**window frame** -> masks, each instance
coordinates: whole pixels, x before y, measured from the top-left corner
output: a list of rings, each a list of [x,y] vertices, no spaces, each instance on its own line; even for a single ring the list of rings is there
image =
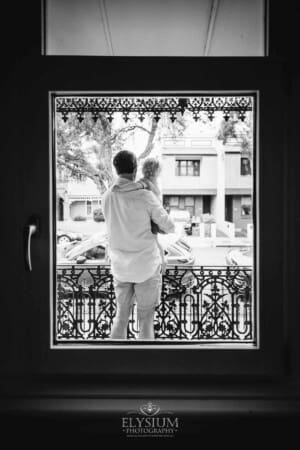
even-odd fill
[[[179,177],[181,176],[198,177],[200,176],[200,158],[198,159],[181,159],[183,158],[178,159],[177,156],[175,160],[176,164],[175,175]],[[188,163],[192,163],[192,169],[193,173],[191,174],[188,173],[189,166]],[[198,173],[195,173],[196,171],[195,163],[198,163]],[[184,167],[185,169],[185,173],[182,173],[182,168]],[[181,166],[184,161],[185,165],[183,167]]]
[[[23,411],[35,411],[37,416],[43,411],[49,414],[74,414],[75,410],[95,415],[97,425],[107,413],[113,425],[139,398],[158,399],[191,423],[195,423],[195,417],[205,421],[253,412],[257,419],[281,415],[288,420],[300,411],[296,393],[299,383],[298,321],[299,303],[295,302],[298,261],[296,248],[298,244],[297,220],[299,215],[297,163],[298,109],[297,71],[296,5],[290,10],[279,3],[266,1],[266,58],[211,58],[209,62],[204,58],[199,60],[166,58],[161,67],[166,75],[151,70],[154,59],[150,64],[142,58],[139,62],[110,58],[96,59],[55,57],[41,57],[41,15],[38,2],[19,4],[5,3],[3,16],[14,17],[15,27],[8,46],[3,47],[5,61],[3,73],[4,133],[4,147],[11,150],[4,152],[9,182],[14,184],[13,201],[5,204],[11,220],[3,220],[4,252],[10,260],[4,267],[5,281],[2,287],[3,298],[10,299],[1,305],[6,319],[2,323],[1,376],[5,390],[4,407],[19,413],[21,404]],[[257,359],[246,359],[238,353],[213,351],[211,359],[203,355],[199,365],[190,363],[196,353],[184,352],[165,353],[163,362],[157,365],[161,354],[150,352],[145,359],[143,353],[115,352],[113,358],[98,352],[80,351],[57,352],[54,358],[50,351],[47,331],[49,314],[47,294],[50,244],[47,206],[45,202],[49,195],[48,164],[48,94],[49,90],[84,89],[86,76],[93,91],[100,88],[143,89],[152,85],[154,89],[178,89],[181,85],[203,89],[249,87],[262,91],[262,128],[259,133],[261,143],[267,147],[267,156],[262,159],[265,191],[261,193],[261,204],[266,207],[265,216],[272,228],[268,235],[262,222],[263,245],[260,251],[263,264],[268,258],[268,250],[274,257],[274,273],[264,269],[260,275],[264,289],[263,328],[265,333],[262,351]],[[23,259],[22,230],[33,211],[41,218],[40,231],[32,243],[33,272],[27,273]],[[273,169],[283,175],[275,189],[277,214],[274,223],[269,222],[268,214],[273,212],[274,198],[268,198],[269,185],[274,184]],[[282,121],[274,120],[279,130],[267,121],[267,112],[274,107],[279,108]],[[128,64],[133,65],[135,81],[129,74]],[[271,87],[278,99],[269,100]],[[277,276],[279,281],[278,293],[273,290]],[[269,293],[264,280],[272,286]],[[108,420],[102,420],[105,431]],[[88,74],[81,70],[85,63]],[[185,82],[188,71],[190,81]],[[57,407],[53,411],[53,400]],[[122,74],[118,80],[117,71]]]
[[[214,59],[208,62],[201,58],[179,58],[161,59],[119,58],[111,60],[104,58],[82,58],[85,68],[84,75],[81,68],[71,81],[66,76],[73,67],[80,67],[78,58],[48,57],[42,60],[44,77],[40,83],[41,94],[40,99],[45,108],[54,85],[57,89],[53,92],[77,92],[78,87],[83,85],[84,78],[86,88],[93,92],[92,87],[101,84],[106,93],[112,92],[111,85],[115,86],[113,92],[120,92],[135,93],[145,92],[145,87],[149,87],[146,92],[163,92],[157,90],[151,71],[167,74],[175,66],[184,64],[189,69],[186,74],[197,74],[197,86],[205,93],[218,91],[218,93],[246,91],[245,87],[255,85],[263,100],[260,104],[258,119],[265,116],[275,106],[270,93],[273,88],[280,93],[276,101],[280,105],[284,105],[284,97],[281,93],[284,80],[281,64],[270,65],[261,60],[246,59],[242,62],[234,60]],[[52,371],[77,373],[83,370],[92,373],[110,373],[118,376],[139,373],[145,376],[172,373],[172,376],[207,376],[226,375],[273,376],[283,372],[283,339],[282,304],[278,296],[272,302],[272,310],[276,317],[272,324],[273,328],[276,321],[276,335],[270,331],[270,323],[266,319],[267,314],[260,310],[261,327],[264,327],[262,345],[259,349],[241,351],[237,350],[210,349],[200,350],[199,358],[195,358],[195,349],[188,349],[183,344],[182,348],[176,347],[180,354],[175,355],[174,349],[169,349],[163,361],[159,356],[160,348],[150,349],[146,356],[141,354],[141,349],[130,349],[121,347],[117,349],[101,349],[102,359],[101,364],[93,351],[79,349],[52,351],[49,340],[44,338],[42,344],[47,355],[46,371]],[[150,70],[145,78],[138,83],[139,91],[131,91],[131,74],[141,66]],[[266,144],[266,136],[270,137],[270,128],[266,125],[267,131],[262,127],[256,130],[259,146]],[[163,93],[169,92],[175,95],[178,89],[170,89],[170,79],[163,74],[159,87],[164,87]],[[118,80],[111,75],[118,65],[123,71],[123,78]],[[193,78],[181,75],[181,80],[179,84],[183,87],[192,83]],[[279,75],[266,84],[267,74],[277,69]],[[283,163],[277,164],[281,156],[276,153],[276,170],[282,170]],[[246,75],[242,83],[240,77],[231,75],[242,70]],[[216,74],[221,67],[226,75],[221,80]],[[74,362],[83,357],[82,370]],[[261,179],[262,166],[266,166],[264,156],[262,165],[257,169]],[[283,196],[282,183],[278,183],[279,197]],[[259,193],[258,204],[265,198],[265,193]],[[281,265],[277,275],[282,281],[283,271]],[[41,119],[49,123],[49,117],[44,114]],[[270,299],[262,309],[270,309]],[[145,361],[149,356],[151,364],[145,366]],[[184,365],[178,363],[183,357],[186,362]],[[100,82],[96,74],[102,73]],[[119,362],[117,365],[113,362],[116,358]],[[267,124],[267,120],[263,119],[263,124]],[[279,227],[283,232],[283,223]],[[283,132],[279,136],[283,140]],[[258,283],[262,278],[260,273]],[[50,140],[51,130],[48,135]],[[257,228],[261,228],[260,222]],[[277,293],[282,291],[278,288]]]
[[[18,19],[17,33],[12,38],[8,56],[9,70],[5,84],[7,88],[10,112],[23,132],[14,134],[14,147],[20,156],[18,191],[22,199],[21,216],[25,222],[33,211],[41,218],[42,228],[32,250],[34,269],[28,276],[23,266],[19,265],[20,273],[18,313],[23,314],[22,323],[35,324],[37,328],[20,326],[13,326],[13,353],[7,357],[7,373],[23,372],[31,369],[39,375],[82,374],[124,377],[133,375],[150,376],[182,377],[217,376],[272,377],[281,375],[286,368],[286,326],[283,284],[286,289],[286,297],[290,291],[286,285],[287,259],[283,246],[287,239],[285,223],[291,214],[287,209],[286,168],[287,154],[279,152],[287,148],[286,129],[287,96],[289,75],[285,60],[274,58],[212,58],[170,57],[166,58],[86,57],[41,56],[41,10],[34,5],[26,6]],[[262,348],[258,351],[237,352],[213,350],[202,352],[201,358],[195,358],[193,353],[188,350],[179,353],[170,351],[162,361],[157,352],[148,352],[146,359],[140,351],[141,358],[129,351],[101,352],[101,362],[96,352],[72,350],[60,352],[50,350],[49,334],[45,330],[49,329],[49,293],[45,294],[45,286],[51,289],[49,251],[51,251],[49,214],[45,200],[50,196],[49,163],[48,159],[51,134],[49,127],[49,92],[60,91],[124,91],[175,91],[186,89],[212,92],[216,90],[225,92],[250,90],[260,92],[260,114],[263,125],[258,131],[259,143],[267,149],[260,162],[259,170],[271,184],[274,174],[280,173],[281,177],[273,192],[282,209],[282,219],[276,216],[270,234],[266,233],[266,226],[261,217],[259,225],[262,232],[262,247],[259,251],[263,264],[258,281],[263,284],[264,307],[261,312]],[[288,41],[276,36],[276,24],[280,24],[281,12],[274,18],[270,36],[276,40],[272,43],[273,56],[292,55],[286,51]],[[264,218],[268,224],[268,213],[272,211],[274,199],[269,197],[269,186],[267,181],[257,200],[264,209]],[[272,274],[265,262],[274,242],[279,246],[272,262]],[[268,121],[268,113],[278,128],[278,134],[274,139],[274,129]],[[21,104],[26,106],[26,114],[15,114]],[[25,14],[32,25],[25,27],[23,18]],[[275,105],[279,110],[278,118],[271,112]],[[274,162],[271,169],[267,160],[271,155]],[[9,309],[8,317],[13,317],[15,309]],[[18,148],[30,151],[31,158]],[[276,290],[272,284],[271,280],[279,282]],[[269,149],[271,144],[275,149],[275,153]]]

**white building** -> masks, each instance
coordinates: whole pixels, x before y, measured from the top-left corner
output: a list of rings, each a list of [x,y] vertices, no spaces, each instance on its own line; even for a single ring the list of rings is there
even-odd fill
[[[77,181],[73,179],[69,180],[58,179],[58,184],[57,188],[58,194],[58,214],[57,216],[58,220],[73,220],[80,216],[89,219],[93,219],[93,211],[101,207],[101,196],[96,184],[90,179],[86,178],[84,181],[79,180]]]
[[[209,213],[215,217],[218,225],[218,219],[221,213],[221,220],[235,223],[236,229],[247,230],[247,224],[252,223],[252,178],[249,160],[241,152],[240,146],[233,142],[229,145],[223,146],[213,138],[207,137],[184,137],[174,139],[165,137],[162,147],[162,159],[163,167],[161,179],[164,205],[168,210],[175,209],[188,210],[191,216],[197,216],[201,218],[202,214]]]

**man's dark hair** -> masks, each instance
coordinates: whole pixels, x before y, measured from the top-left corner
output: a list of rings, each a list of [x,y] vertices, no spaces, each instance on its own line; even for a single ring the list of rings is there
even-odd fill
[[[135,170],[137,166],[137,162],[136,157],[134,153],[126,150],[121,150],[114,156],[113,160],[113,164],[117,172],[117,174],[132,174]]]

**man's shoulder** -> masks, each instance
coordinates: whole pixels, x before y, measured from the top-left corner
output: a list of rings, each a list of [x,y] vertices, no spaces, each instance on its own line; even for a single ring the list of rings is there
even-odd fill
[[[137,191],[139,196],[144,200],[152,204],[154,200],[155,203],[156,202],[156,198],[153,192],[147,189],[140,189],[142,190]]]
[[[108,189],[103,193],[102,198],[102,203],[103,203],[110,197],[112,193],[112,189],[110,188]]]
[[[137,196],[144,199],[148,199],[149,201],[156,198],[152,191],[148,190],[150,189],[142,188],[144,189],[136,189],[120,192],[121,194],[126,196],[126,194]],[[102,197],[103,200],[108,198],[112,196],[116,193],[119,193],[111,188],[107,189],[109,190],[106,190]]]

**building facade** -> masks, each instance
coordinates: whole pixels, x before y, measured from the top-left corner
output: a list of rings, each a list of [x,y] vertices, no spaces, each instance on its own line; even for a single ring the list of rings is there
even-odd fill
[[[236,229],[245,232],[248,224],[252,223],[252,186],[251,163],[248,157],[243,154],[238,143],[232,141],[220,151],[220,143],[213,138],[185,137],[173,139],[165,137],[162,148],[162,159],[163,167],[161,180],[164,206],[169,210],[175,209],[188,210],[191,216],[199,217],[200,221],[204,214],[209,214],[217,218],[218,212],[223,202],[224,214],[223,220],[234,223]]]
[[[58,177],[58,182],[57,189],[58,193],[57,197],[58,201],[57,208],[57,219],[60,221],[84,219],[88,220],[93,218],[94,210],[101,208],[101,195],[95,183],[91,179],[79,180],[69,179],[62,177]]]

